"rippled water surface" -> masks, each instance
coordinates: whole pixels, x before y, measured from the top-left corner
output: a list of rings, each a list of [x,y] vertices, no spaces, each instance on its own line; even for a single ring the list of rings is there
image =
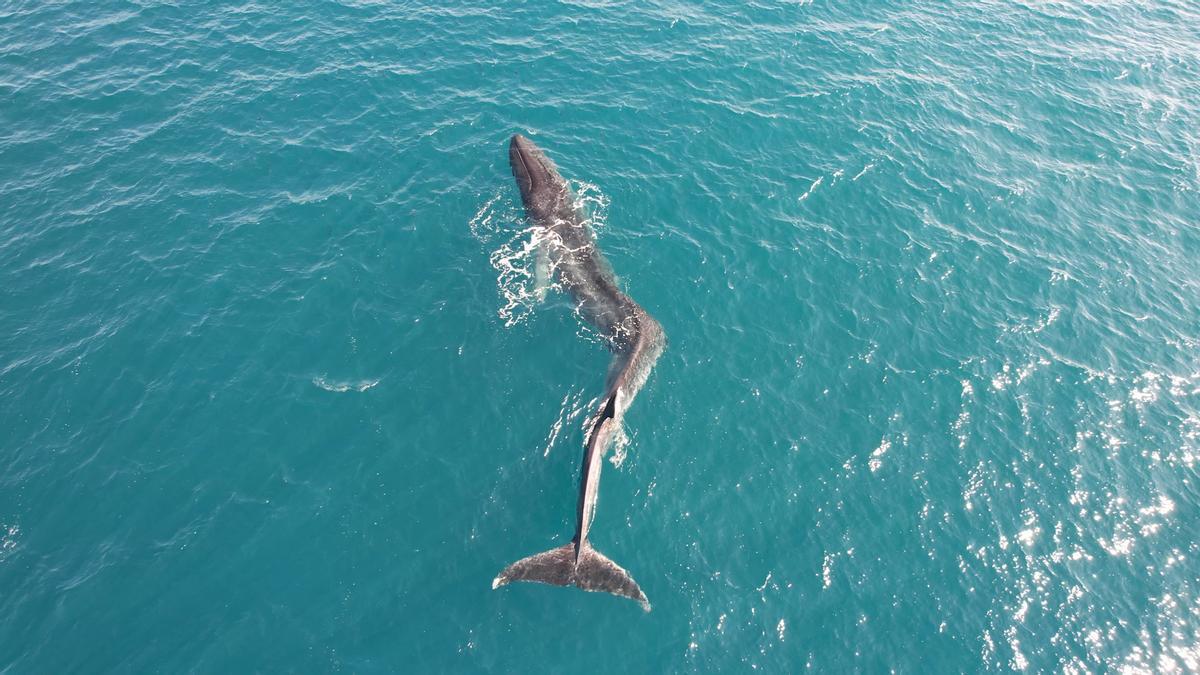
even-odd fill
[[[1200,8],[1193,2],[661,2],[414,3],[0,2],[0,672],[663,671],[1200,669]],[[608,355],[559,293],[538,304],[528,230],[507,164],[506,139],[519,130],[546,148],[575,187],[623,287],[662,323],[670,344],[626,419],[626,438],[606,470],[592,540],[637,579],[655,607],[648,615],[628,600],[527,584],[490,590],[498,569],[570,536],[584,423],[603,384]]]

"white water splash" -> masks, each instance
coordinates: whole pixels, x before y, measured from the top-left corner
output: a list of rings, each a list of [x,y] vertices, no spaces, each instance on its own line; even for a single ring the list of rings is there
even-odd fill
[[[627,434],[623,424],[617,426],[614,431],[611,446],[612,453],[609,460],[613,467],[618,468],[622,465],[627,456],[627,450],[631,440]]]
[[[546,228],[530,224],[519,205],[498,194],[488,198],[468,223],[473,236],[491,250],[489,261],[497,274],[497,286],[502,303],[496,312],[506,327],[512,327],[525,321],[544,297],[548,289],[557,288],[553,280],[553,254],[549,255],[550,268],[545,275],[540,275],[537,268],[539,251],[552,250],[559,245],[556,237]],[[584,225],[596,233],[602,230],[605,224],[609,199],[596,185],[580,181],[567,181],[575,198],[574,205]],[[549,279],[538,279],[546,275]]]
[[[891,447],[891,441],[885,438],[881,440],[880,444],[871,454],[868,464],[870,471],[875,472],[881,468],[883,457]]]
[[[856,181],[859,179],[870,170],[876,166],[875,162],[870,162],[864,166],[851,180]]]
[[[11,553],[16,549],[21,532],[19,526],[0,523],[0,562],[4,562]]]
[[[540,300],[541,295],[536,287],[536,252],[546,238],[545,228],[528,227],[510,240],[503,243],[490,254],[490,262],[497,273],[497,286],[504,303],[497,312],[506,327],[511,327],[525,320]]]
[[[470,230],[477,240],[484,241],[486,233],[492,230],[492,222],[497,213],[495,206],[502,196],[499,193],[489,198],[470,220],[468,224]]]
[[[581,417],[584,413],[586,408],[582,401],[582,390],[570,391],[565,395],[561,404],[558,416],[549,432],[543,454],[547,458],[551,450],[565,426]]]
[[[369,390],[379,384],[379,379],[371,380],[349,381],[336,381],[328,380],[323,377],[315,377],[312,381],[314,385],[326,391],[338,393],[343,393],[351,391],[362,392]]]
[[[812,194],[814,190],[822,184],[824,176],[820,176],[812,183],[807,191],[798,198],[798,201],[804,201]]]

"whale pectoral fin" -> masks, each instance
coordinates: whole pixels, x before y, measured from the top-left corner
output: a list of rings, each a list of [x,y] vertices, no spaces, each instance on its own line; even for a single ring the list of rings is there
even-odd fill
[[[549,245],[544,239],[536,245],[534,265],[534,287],[533,291],[536,302],[543,302],[551,284],[551,265]]]

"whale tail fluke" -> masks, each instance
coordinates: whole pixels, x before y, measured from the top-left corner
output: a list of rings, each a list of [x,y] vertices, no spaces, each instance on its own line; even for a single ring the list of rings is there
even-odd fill
[[[514,581],[529,581],[561,586],[573,585],[586,591],[610,593],[637,601],[645,611],[650,611],[650,605],[645,595],[627,571],[597,551],[586,541],[580,546],[576,560],[576,546],[574,542],[522,559],[505,568],[493,581],[493,590]]]

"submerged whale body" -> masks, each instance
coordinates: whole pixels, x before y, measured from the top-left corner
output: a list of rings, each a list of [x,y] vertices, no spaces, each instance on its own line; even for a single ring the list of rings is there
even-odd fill
[[[541,230],[539,255],[549,264],[560,286],[574,298],[580,315],[597,329],[614,354],[599,407],[588,425],[578,497],[576,531],[572,539],[562,546],[524,558],[508,566],[493,580],[493,589],[515,581],[531,581],[611,593],[638,601],[647,612],[651,607],[644,593],[627,571],[594,549],[588,539],[597,499],[602,459],[621,424],[624,413],[642,386],[666,342],[661,327],[646,311],[618,288],[609,266],[597,248],[592,233],[581,218],[568,185],[549,158],[533,142],[518,134],[512,137],[509,149],[510,165],[520,191],[527,218]]]

